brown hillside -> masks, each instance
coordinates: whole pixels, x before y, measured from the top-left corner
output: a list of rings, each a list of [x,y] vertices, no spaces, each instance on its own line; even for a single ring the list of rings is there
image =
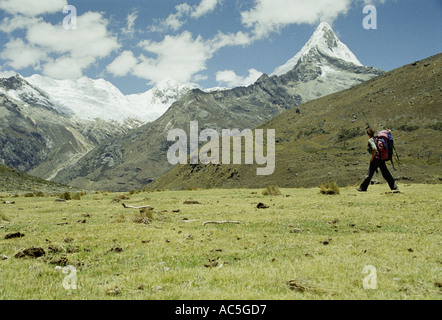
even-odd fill
[[[272,183],[281,187],[314,187],[329,180],[335,180],[339,186],[350,185],[358,185],[364,178],[368,165],[369,156],[366,151],[367,139],[364,128],[371,126],[378,130],[387,128],[392,130],[398,152],[401,158],[401,167],[396,165],[397,171],[389,167],[399,184],[412,182],[439,183],[442,178],[441,164],[442,158],[442,83],[441,79],[442,63],[442,53],[429,58],[397,69],[349,89],[309,102],[291,110],[286,111],[260,126],[263,129],[276,129],[276,170],[272,176],[256,176],[257,165],[180,165],[148,186],[149,189],[236,188],[263,188]],[[383,178],[379,173],[373,179],[383,183]]]

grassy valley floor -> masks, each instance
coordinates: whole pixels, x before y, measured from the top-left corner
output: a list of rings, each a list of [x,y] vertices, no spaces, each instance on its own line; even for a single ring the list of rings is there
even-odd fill
[[[401,194],[391,194],[385,184],[370,186],[368,193],[359,193],[353,188],[341,188],[339,195],[321,195],[318,189],[281,189],[281,196],[264,196],[259,189],[172,191],[123,194],[100,193],[83,195],[80,200],[56,202],[54,197],[12,197],[4,192],[0,199],[0,299],[81,299],[224,300],[375,299],[441,299],[442,287],[441,185],[401,185]],[[139,209],[123,208],[123,203],[128,206],[140,207],[150,205],[155,208],[142,213]],[[240,222],[222,224],[204,223],[209,222]],[[34,247],[41,250],[20,251]]]

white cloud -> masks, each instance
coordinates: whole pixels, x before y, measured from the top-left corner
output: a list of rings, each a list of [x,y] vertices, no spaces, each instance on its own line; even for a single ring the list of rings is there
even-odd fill
[[[118,76],[120,77],[125,76],[133,72],[135,67],[138,63],[138,59],[134,57],[133,53],[130,51],[126,50],[109,65],[107,67],[107,71],[114,75],[114,76]]]
[[[146,52],[137,57],[130,51],[125,51],[118,57],[107,67],[107,71],[116,76],[124,76],[130,74],[143,79],[148,80],[152,83],[156,83],[160,81],[164,78],[169,78],[182,83],[191,83],[208,77],[199,73],[206,70],[206,62],[211,59],[214,53],[223,47],[248,44],[252,41],[247,34],[240,32],[233,34],[224,34],[220,32],[212,39],[208,40],[204,40],[201,36],[194,38],[189,31],[185,31],[177,36],[167,35],[161,42],[155,42],[147,40],[141,41],[138,45]],[[249,81],[244,79],[244,83]]]
[[[296,0],[255,0],[255,5],[251,10],[242,12],[242,22],[247,28],[252,28],[256,37],[261,38],[268,36],[272,32],[277,31],[286,26],[292,24],[316,24],[322,21],[333,22],[340,14],[346,14],[350,8],[352,0],[318,0],[314,1]]]
[[[249,69],[249,75],[245,77],[238,76],[233,70],[228,70],[217,72],[216,77],[216,81],[221,85],[226,85],[231,88],[236,87],[244,86],[248,86],[256,82],[263,73],[255,69]]]
[[[243,46],[251,44],[253,41],[249,34],[239,31],[239,32],[232,34],[234,33],[225,34],[221,32],[217,32],[219,33],[211,40],[209,42],[214,51],[215,51],[223,47],[230,46]]]
[[[107,56],[112,52],[120,47],[116,38],[107,31],[108,21],[99,13],[88,12],[77,18],[77,30],[65,30],[61,24],[53,25],[40,19],[21,18],[18,21],[16,17],[1,25],[4,29],[11,30],[24,27],[27,36],[22,39],[13,39],[6,43],[0,55],[2,59],[6,60],[7,65],[19,70],[28,67],[33,67],[37,70],[43,70],[43,74],[58,78],[77,78],[82,76],[83,71],[98,60]]]
[[[31,43],[39,46],[51,52],[69,54],[73,57],[82,57],[89,56],[95,58],[102,58],[119,48],[116,38],[110,35],[107,30],[107,20],[102,17],[99,13],[88,12],[77,18],[77,29],[73,30],[65,30],[62,26],[45,23],[40,23],[35,25],[28,29],[27,40]]]
[[[43,74],[56,79],[80,79],[83,75],[83,70],[87,68],[91,64],[94,62],[94,58],[85,56],[73,58],[69,56],[61,56],[44,64],[43,69]]]
[[[133,36],[135,33],[135,22],[138,17],[138,12],[136,11],[132,11],[127,17],[127,27],[122,29],[121,32],[121,33],[130,37],[134,37]]]
[[[209,13],[213,12],[220,1],[218,0],[202,0],[201,2],[194,10],[191,14],[191,17],[197,19]]]
[[[32,67],[39,70],[41,61],[47,60],[47,54],[42,49],[26,43],[21,39],[13,39],[6,44],[4,50],[0,54],[0,58],[8,61],[7,64],[13,68],[18,70],[29,67]]]
[[[22,14],[28,16],[36,16],[49,13],[62,12],[63,8],[67,5],[67,0],[2,0],[0,3],[0,9],[4,10],[10,14],[14,15],[17,14]]]
[[[7,78],[15,76],[17,73],[17,72],[9,70],[2,70],[1,66],[0,69],[0,78]]]
[[[38,17],[31,17],[20,15],[15,15],[12,17],[5,17],[1,23],[0,26],[0,31],[4,32],[9,34],[17,30],[25,30],[34,25],[43,21],[42,17],[36,18]]]
[[[171,14],[167,18],[163,20],[159,20],[156,25],[150,27],[150,31],[155,32],[165,32],[170,29],[170,30],[177,31],[186,23],[186,18],[190,17],[194,19],[198,19],[208,14],[213,12],[216,8],[218,4],[220,4],[222,0],[201,0],[199,5],[190,6],[189,4],[185,3],[175,6],[176,12]]]
[[[152,58],[142,55],[139,57],[140,62],[133,70],[134,75],[146,79],[157,82],[164,78],[170,78],[182,83],[187,83],[191,82],[194,75],[206,69],[205,63],[213,54],[211,49],[204,41],[201,37],[193,38],[190,32],[186,31],[181,34],[176,36],[166,36],[163,41],[159,42],[144,41],[139,44],[150,56],[156,56]]]

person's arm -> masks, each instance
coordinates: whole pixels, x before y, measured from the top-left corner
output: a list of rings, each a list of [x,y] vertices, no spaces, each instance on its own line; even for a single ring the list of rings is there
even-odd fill
[[[376,156],[377,152],[377,150],[373,150],[372,155],[370,162],[371,164],[373,162]]]

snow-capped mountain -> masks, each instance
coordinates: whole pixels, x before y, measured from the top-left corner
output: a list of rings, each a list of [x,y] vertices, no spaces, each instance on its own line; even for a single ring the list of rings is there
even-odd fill
[[[350,50],[347,46],[338,39],[330,25],[326,22],[322,22],[318,27],[310,39],[305,45],[294,57],[287,61],[287,63],[277,68],[272,74],[280,76],[294,69],[299,61],[303,61],[313,53],[327,56],[348,62],[358,66],[362,66],[361,62],[357,58]]]
[[[67,167],[56,176],[54,181],[70,184],[74,186],[100,190],[125,191],[140,189],[172,168],[167,160],[167,153],[170,143],[166,139],[171,128],[180,128],[188,132],[190,121],[198,121],[200,128],[210,128],[220,132],[224,128],[253,128],[289,109],[296,108],[299,114],[303,113],[303,103],[358,85],[383,73],[380,69],[362,66],[355,56],[337,38],[329,25],[323,22],[302,51],[277,71],[282,75],[269,76],[264,74],[253,85],[225,90],[191,90],[169,108],[165,114],[155,121],[114,139],[109,139],[88,154],[72,167]],[[123,145],[125,152],[121,152]]]
[[[49,99],[55,109],[61,113],[73,115],[83,120],[91,120],[100,119],[106,121],[116,121],[121,124],[129,120],[135,120],[143,123],[152,122],[164,114],[171,105],[174,102],[191,89],[191,87],[180,84],[172,80],[165,80],[159,83],[153,88],[144,93],[131,95],[125,95],[111,83],[103,79],[96,80],[85,77],[75,80],[57,80],[47,77],[39,75],[34,75],[24,79],[35,88],[46,94],[43,97]],[[19,98],[20,92],[11,93]]]

